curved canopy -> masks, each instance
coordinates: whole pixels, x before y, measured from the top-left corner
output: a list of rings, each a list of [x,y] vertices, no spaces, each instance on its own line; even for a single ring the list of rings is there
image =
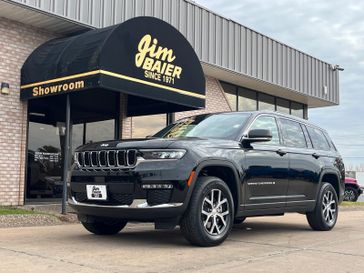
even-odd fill
[[[205,80],[201,65],[192,47],[182,34],[172,26],[162,20],[152,17],[137,17],[120,24],[102,29],[92,30],[82,34],[66,38],[51,40],[38,47],[28,58],[22,67],[21,76],[21,99],[26,100],[69,93],[86,92],[91,89],[100,91],[100,97],[103,90],[121,92],[131,95],[129,105],[129,114],[144,114],[179,111],[203,108],[205,103]]]

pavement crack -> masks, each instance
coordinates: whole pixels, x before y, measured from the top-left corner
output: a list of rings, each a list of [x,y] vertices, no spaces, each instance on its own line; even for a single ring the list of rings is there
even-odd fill
[[[108,271],[104,269],[106,268],[100,268],[84,264],[71,261],[61,258],[59,259],[38,254],[20,250],[13,249],[5,247],[0,246],[0,250],[2,250],[15,253],[37,258],[53,261],[64,263],[71,265],[87,268],[95,270],[100,270],[98,271],[102,272],[119,273],[119,271]]]

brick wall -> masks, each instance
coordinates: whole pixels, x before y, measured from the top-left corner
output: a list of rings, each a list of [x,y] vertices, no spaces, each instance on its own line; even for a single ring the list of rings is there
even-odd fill
[[[27,112],[27,103],[19,101],[20,83],[20,70],[23,63],[30,53],[39,45],[55,36],[32,27],[0,17],[0,82],[6,82],[10,84],[10,94],[6,95],[0,94],[0,205],[22,205],[24,196],[25,166],[27,121],[26,120]]]
[[[188,111],[177,113],[175,115],[176,120],[185,117],[205,113],[217,112],[232,111],[231,107],[230,107],[223,91],[222,87],[217,79],[205,75],[206,79],[206,102],[205,109],[200,110]]]
[[[120,132],[119,132],[122,139],[127,139],[132,137],[132,122],[131,118],[128,118],[127,115],[127,95],[121,93],[120,98]]]

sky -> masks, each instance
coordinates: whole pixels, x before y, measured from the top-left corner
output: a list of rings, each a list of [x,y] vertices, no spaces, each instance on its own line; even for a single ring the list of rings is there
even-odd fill
[[[364,26],[364,1],[344,0],[276,0],[272,1],[266,0],[196,0],[197,3],[221,15],[259,32],[291,46],[320,59],[332,64],[338,64],[345,69],[340,74],[340,105],[309,110],[309,120],[327,130],[343,157],[347,167],[364,165]]]

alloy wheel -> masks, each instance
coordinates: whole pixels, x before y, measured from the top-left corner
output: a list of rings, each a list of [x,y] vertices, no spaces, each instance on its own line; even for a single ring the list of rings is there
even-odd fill
[[[213,236],[217,236],[223,233],[227,228],[228,224],[230,220],[230,210],[229,203],[223,192],[219,189],[213,189],[204,197],[202,204],[201,218],[202,218],[203,225],[208,234]]]
[[[324,194],[322,204],[322,211],[325,222],[329,225],[331,225],[334,223],[335,223],[337,215],[337,206],[335,198],[333,192],[329,191],[328,191]]]
[[[344,195],[345,193],[345,200],[350,201],[354,201],[355,199],[355,195],[354,190],[350,189],[346,189]]]

